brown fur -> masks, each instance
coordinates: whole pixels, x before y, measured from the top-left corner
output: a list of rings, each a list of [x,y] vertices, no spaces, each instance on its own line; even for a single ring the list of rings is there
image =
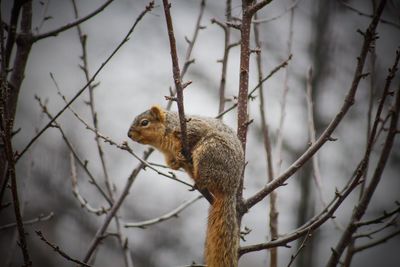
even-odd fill
[[[157,105],[136,117],[128,133],[129,138],[137,142],[153,146],[164,154],[167,165],[173,169],[183,168],[194,180],[197,187],[206,189],[214,196],[214,204],[210,207],[205,248],[205,255],[207,266],[212,267],[237,267],[237,253],[239,246],[239,232],[236,215],[236,193],[244,163],[242,147],[235,133],[227,126],[217,119],[194,116],[189,116],[187,124],[188,147],[192,157],[192,162],[188,162],[182,154],[182,148],[180,134],[179,118],[177,113],[166,111]],[[146,119],[149,123],[144,126],[140,124]]]

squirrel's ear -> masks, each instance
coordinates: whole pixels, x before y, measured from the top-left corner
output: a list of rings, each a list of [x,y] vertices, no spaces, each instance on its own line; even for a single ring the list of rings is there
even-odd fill
[[[165,120],[165,112],[166,114],[165,110],[158,105],[154,105],[156,106],[152,106],[150,110],[152,114],[155,118],[161,122],[164,122]]]

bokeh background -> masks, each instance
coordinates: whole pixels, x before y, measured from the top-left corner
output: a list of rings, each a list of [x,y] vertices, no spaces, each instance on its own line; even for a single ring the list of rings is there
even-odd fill
[[[350,85],[362,40],[356,29],[365,30],[371,18],[358,15],[339,1],[302,0],[298,2],[294,12],[292,51],[293,57],[288,67],[289,87],[284,133],[282,172],[306,149],[309,143],[305,92],[306,74],[311,66],[314,71],[314,94],[317,135],[321,132],[338,110]],[[24,218],[28,219],[54,212],[53,219],[25,227],[34,266],[72,266],[40,240],[33,232],[40,229],[47,238],[75,258],[82,259],[94,234],[105,218],[91,214],[82,209],[72,193],[69,150],[57,129],[50,128],[16,166]],[[165,105],[169,89],[173,84],[168,40],[161,1],[156,1],[156,8],[140,22],[129,41],[112,59],[96,79],[101,84],[94,90],[100,131],[119,143],[127,139],[127,131],[134,117],[154,104]],[[53,74],[63,94],[70,99],[86,82],[80,64],[81,49],[76,28],[41,41],[33,46],[19,100],[15,127],[22,130],[14,137],[14,148],[20,151],[47,121],[35,99],[35,94],[47,102],[47,108],[55,115],[64,105],[49,74]],[[203,198],[182,212],[178,217],[144,229],[124,228],[135,266],[183,266],[202,262],[208,203]],[[224,22],[225,1],[207,1],[201,29],[192,56],[196,62],[190,66],[186,79],[194,81],[185,91],[185,111],[189,114],[215,116],[218,112],[218,90],[222,65],[217,62],[223,55],[223,34],[221,28],[211,22],[212,17]],[[354,106],[334,134],[338,141],[325,144],[318,154],[323,181],[323,194],[327,201],[334,197],[335,189],[344,186],[365,150],[370,79],[361,82]],[[183,185],[147,170],[140,173],[119,213],[122,222],[136,222],[160,216],[196,195]],[[120,0],[113,3],[97,16],[81,25],[87,39],[89,69],[92,75],[123,38],[147,2],[140,0]],[[283,234],[297,227],[322,209],[313,179],[311,165],[307,164],[288,181],[288,185],[278,189],[279,232]],[[259,13],[259,18],[271,18],[283,13],[277,20],[260,24],[263,66],[266,74],[288,57],[289,12],[285,12],[294,2],[286,0],[272,2]],[[259,98],[249,102],[251,118],[255,120],[249,127],[247,153],[248,164],[245,175],[245,197],[249,197],[267,183],[267,178],[259,112]],[[103,174],[93,134],[67,110],[58,121],[83,160],[88,160],[88,167],[103,186]],[[400,148],[397,140],[383,178],[365,218],[373,218],[394,207],[400,191]],[[295,262],[295,266],[323,266],[342,232],[330,221],[315,233]],[[379,38],[376,43],[375,104],[382,88],[388,67],[393,63],[396,48],[400,45],[400,30],[398,26],[379,24]],[[45,32],[75,20],[71,1],[44,0],[34,2],[34,31]],[[184,38],[192,36],[200,5],[200,0],[174,0],[172,4],[172,14],[181,66],[188,46]],[[378,247],[355,255],[353,266],[400,266],[400,238],[397,237]],[[106,164],[118,195],[138,161],[125,151],[104,144]],[[281,70],[264,84],[267,114],[274,149],[279,119],[285,69]],[[251,229],[242,245],[254,244],[268,240],[268,201],[264,200],[245,215],[242,225]],[[16,241],[16,229],[11,228],[0,232],[0,266],[20,266],[22,261]],[[123,256],[116,239],[111,237],[104,240],[96,254],[95,266],[123,266]],[[239,47],[231,49],[227,80],[227,97],[233,100],[238,91]],[[82,169],[78,168],[79,188],[82,195],[95,207],[106,205]],[[239,266],[266,266],[268,261],[267,250],[243,255]],[[358,194],[355,190],[336,213],[338,223],[346,225]],[[400,1],[392,0],[388,4],[382,18],[400,24]],[[87,92],[73,104],[73,108],[87,121],[91,121]],[[299,245],[292,241],[291,248],[279,248],[279,266],[286,266]],[[103,1],[76,1],[80,15],[84,16],[101,5]],[[346,2],[368,14],[372,13],[372,1],[354,0]],[[257,84],[255,56],[251,56],[250,89]],[[15,221],[11,208],[1,212],[0,225]],[[2,18],[8,22],[12,1],[1,1]],[[236,110],[225,115],[224,121],[236,130]],[[241,17],[241,1],[232,1],[232,16]],[[127,141],[139,156],[146,147]],[[154,152],[149,162],[164,163],[160,153]],[[232,29],[232,40],[237,41],[240,36],[238,31]],[[176,172],[180,178],[190,181],[184,172]],[[113,222],[107,232],[113,233],[115,226]],[[399,78],[393,84],[397,90]],[[372,65],[367,61],[366,70]]]

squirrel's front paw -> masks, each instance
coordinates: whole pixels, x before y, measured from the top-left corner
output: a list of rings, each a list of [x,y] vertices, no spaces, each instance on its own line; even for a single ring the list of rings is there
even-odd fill
[[[168,159],[166,163],[167,163],[168,167],[169,167],[174,170],[178,170],[181,166],[180,162],[178,160],[174,158],[169,158],[171,159]]]

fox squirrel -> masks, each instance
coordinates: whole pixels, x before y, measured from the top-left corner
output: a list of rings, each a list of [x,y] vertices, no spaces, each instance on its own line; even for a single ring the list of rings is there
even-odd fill
[[[239,232],[236,213],[236,193],[244,165],[244,154],[241,144],[233,130],[217,119],[194,116],[187,116],[187,132],[188,148],[191,158],[191,163],[182,155],[182,146],[180,130],[179,115],[175,112],[167,111],[158,106],[154,106],[137,116],[129,130],[128,135],[131,139],[139,143],[151,145],[164,154],[166,163],[171,168],[175,170],[183,168],[195,182],[197,188],[209,190],[213,197],[213,203],[210,207],[208,221],[205,246],[205,259],[208,267],[234,267],[238,265]]]

